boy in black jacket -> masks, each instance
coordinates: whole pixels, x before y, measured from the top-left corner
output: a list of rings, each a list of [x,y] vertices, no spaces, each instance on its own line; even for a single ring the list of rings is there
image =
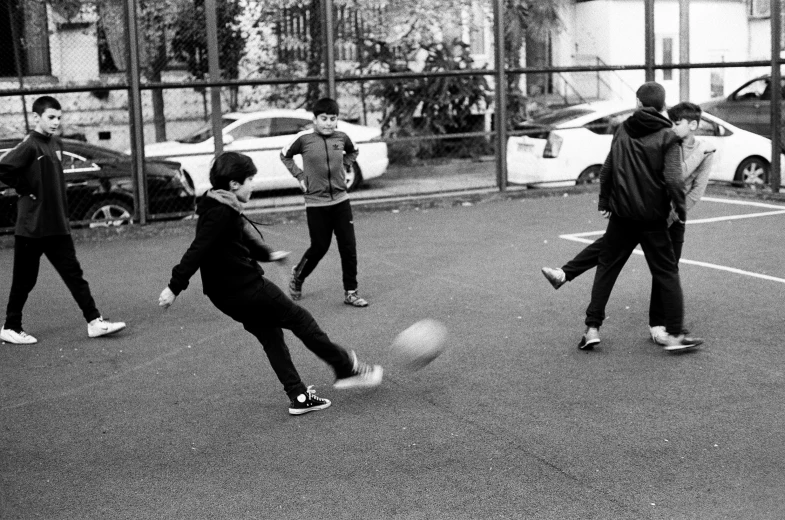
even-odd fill
[[[369,303],[358,295],[356,241],[352,211],[345,179],[345,170],[352,167],[359,152],[348,135],[336,129],[340,107],[332,98],[322,98],[313,106],[314,129],[299,133],[294,141],[282,149],[280,157],[285,166],[298,181],[305,196],[306,212],[311,245],[293,270],[289,286],[290,297],[298,301],[302,294],[302,284],[328,251],[334,233],[335,235],[341,260],[344,291],[344,303],[356,307],[366,307]],[[294,155],[302,155],[303,169],[299,168],[294,161]]]
[[[32,107],[36,126],[24,140],[0,160],[0,181],[15,189],[18,195],[14,251],[14,265],[5,323],[0,330],[0,341],[17,344],[35,344],[38,339],[22,330],[22,312],[30,292],[36,285],[41,255],[46,255],[67,286],[80,308],[88,324],[88,337],[98,337],[117,332],[125,327],[125,322],[105,322],[97,308],[76,256],[68,219],[65,178],[62,166],[62,145],[54,133],[59,129],[62,114],[61,105],[54,97],[44,96],[35,100]]]
[[[704,341],[698,338],[687,338],[683,332],[684,307],[678,267],[668,229],[668,220],[672,207],[680,224],[686,221],[684,182],[681,175],[680,138],[671,130],[672,122],[661,113],[665,103],[665,89],[657,82],[646,82],[637,90],[639,109],[618,128],[613,138],[611,148],[600,173],[600,192],[598,209],[609,222],[604,238],[604,246],[599,257],[586,318],[587,329],[579,344],[580,349],[590,349],[600,342],[599,329],[605,318],[605,308],[618,275],[637,245],[641,245],[655,285],[659,290],[667,335],[662,341],[666,350],[672,351],[695,347]]]
[[[290,400],[289,414],[298,415],[326,408],[332,403],[316,395],[312,386],[306,387],[301,381],[284,340],[282,328],[290,330],[314,353],[334,369],[336,377],[335,388],[352,388],[376,386],[381,383],[383,371],[380,366],[371,366],[358,361],[356,355],[331,342],[308,311],[293,302],[274,284],[263,276],[264,272],[258,262],[284,261],[289,252],[273,251],[261,240],[261,234],[242,213],[242,204],[248,201],[252,193],[251,180],[257,170],[250,158],[239,153],[227,152],[217,157],[211,169],[210,180],[213,187],[200,201],[197,208],[198,219],[195,238],[178,265],[173,268],[171,280],[159,297],[159,305],[166,308],[174,302],[177,295],[188,286],[190,277],[200,269],[204,292],[219,310],[244,326],[262,345],[271,365]]]

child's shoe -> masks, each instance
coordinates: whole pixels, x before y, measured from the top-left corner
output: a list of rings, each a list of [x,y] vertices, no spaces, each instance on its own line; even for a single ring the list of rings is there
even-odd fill
[[[123,322],[110,322],[106,321],[101,317],[100,317],[88,323],[87,328],[89,337],[93,338],[112,334],[124,329],[127,325]]]
[[[28,334],[21,329],[21,326],[18,330],[8,329],[3,326],[0,330],[0,339],[4,342],[15,344],[35,344],[38,340],[34,337]]]
[[[599,344],[601,340],[600,339],[599,332],[598,328],[588,327],[580,342],[579,343],[578,348],[582,350],[589,350],[593,349],[595,345]]]
[[[296,398],[290,401],[289,413],[292,415],[301,415],[306,413],[325,409],[331,405],[331,401],[329,400],[318,397],[315,392],[314,386],[308,386],[306,392],[297,396]]]
[[[550,282],[554,289],[559,289],[566,281],[566,275],[561,268],[557,268],[543,267],[541,270],[546,279]]]
[[[366,307],[370,304],[366,300],[362,298],[358,295],[356,290],[352,291],[345,291],[345,297],[344,304],[351,305],[355,307]]]
[[[661,344],[664,346],[664,350],[671,352],[686,350],[694,348],[704,343],[703,338],[688,337],[683,334],[676,336],[674,336],[667,333],[665,341]]]
[[[288,286],[291,299],[296,301],[302,299],[302,287],[303,281],[298,278],[296,274],[296,266],[293,265],[291,278]]]
[[[351,355],[353,363],[352,374],[346,377],[337,379],[334,384],[334,388],[339,389],[345,389],[371,387],[377,386],[382,383],[383,374],[383,370],[381,366],[377,365],[369,365],[358,360],[356,355],[352,350]]]
[[[667,340],[668,335],[665,326],[654,326],[650,328],[650,333],[652,341],[659,345],[664,345]]]

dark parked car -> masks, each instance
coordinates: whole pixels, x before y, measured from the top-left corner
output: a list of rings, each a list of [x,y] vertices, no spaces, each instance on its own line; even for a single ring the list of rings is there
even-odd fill
[[[770,75],[764,75],[751,80],[746,83],[725,98],[712,100],[701,104],[703,110],[741,128],[771,139],[770,111],[771,107],[771,90],[772,84]],[[781,93],[785,85],[785,77],[781,81]]]
[[[77,140],[63,139],[63,167],[66,181],[69,216],[72,221],[89,221],[91,226],[119,225],[132,219],[134,214],[134,206],[131,157],[123,153]],[[178,162],[163,160],[145,160],[144,167],[148,183],[149,212],[153,215],[164,214],[179,216],[193,211],[195,202],[193,186],[190,178]],[[0,182],[0,228],[12,227],[15,223],[17,195],[14,190]],[[0,139],[0,158],[19,143],[21,139]]]

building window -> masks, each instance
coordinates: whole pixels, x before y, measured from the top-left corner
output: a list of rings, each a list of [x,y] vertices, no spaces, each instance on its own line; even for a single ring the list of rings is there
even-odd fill
[[[662,65],[673,65],[673,38],[663,38],[662,59]],[[663,69],[663,80],[673,80],[673,69]]]
[[[5,52],[0,53],[0,76],[37,75],[49,75],[51,70],[50,65],[46,4],[42,1],[6,0],[0,3],[0,46]]]
[[[749,6],[749,18],[770,18],[770,0],[749,0],[748,4]]]

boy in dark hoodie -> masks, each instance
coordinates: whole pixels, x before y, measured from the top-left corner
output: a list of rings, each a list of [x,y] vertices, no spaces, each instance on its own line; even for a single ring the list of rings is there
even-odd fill
[[[68,218],[65,178],[62,165],[62,146],[55,134],[59,128],[62,115],[61,104],[52,96],[43,96],[35,100],[32,107],[36,126],[24,140],[0,160],[0,181],[14,189],[19,196],[14,240],[14,264],[5,322],[0,331],[0,341],[16,344],[35,344],[37,339],[22,329],[23,307],[36,284],[42,255],[46,256],[63,280],[79,306],[87,323],[88,336],[92,338],[115,333],[125,328],[126,323],[105,321],[98,310],[76,255]]]
[[[672,122],[661,113],[665,103],[665,89],[657,82],[646,82],[636,92],[639,109],[616,130],[611,147],[600,174],[600,192],[598,208],[604,218],[610,218],[603,240],[604,245],[599,258],[586,319],[587,329],[579,344],[579,349],[591,349],[600,342],[599,329],[605,318],[605,308],[617,278],[633,250],[640,244],[659,293],[664,314],[666,334],[661,343],[667,351],[683,350],[702,344],[703,339],[686,337],[683,331],[684,308],[678,266],[668,228],[668,220],[673,210],[678,224],[686,221],[685,191],[681,172],[680,137],[671,130]]]
[[[261,343],[272,367],[290,400],[289,414],[298,415],[327,408],[331,402],[316,395],[312,385],[307,387],[301,381],[284,340],[282,328],[290,330],[315,354],[334,369],[336,377],[334,387],[343,389],[376,386],[382,382],[383,368],[359,362],[355,354],[331,342],[308,311],[296,304],[266,277],[258,262],[284,261],[289,252],[273,251],[264,243],[260,232],[242,213],[242,204],[248,201],[252,193],[251,180],[257,170],[250,158],[239,153],[227,152],[217,156],[210,170],[210,179],[213,189],[200,199],[197,209],[198,218],[195,238],[178,265],[173,268],[171,280],[159,297],[159,305],[168,309],[180,292],[187,288],[191,276],[200,269],[205,294],[220,311],[237,321]]]

